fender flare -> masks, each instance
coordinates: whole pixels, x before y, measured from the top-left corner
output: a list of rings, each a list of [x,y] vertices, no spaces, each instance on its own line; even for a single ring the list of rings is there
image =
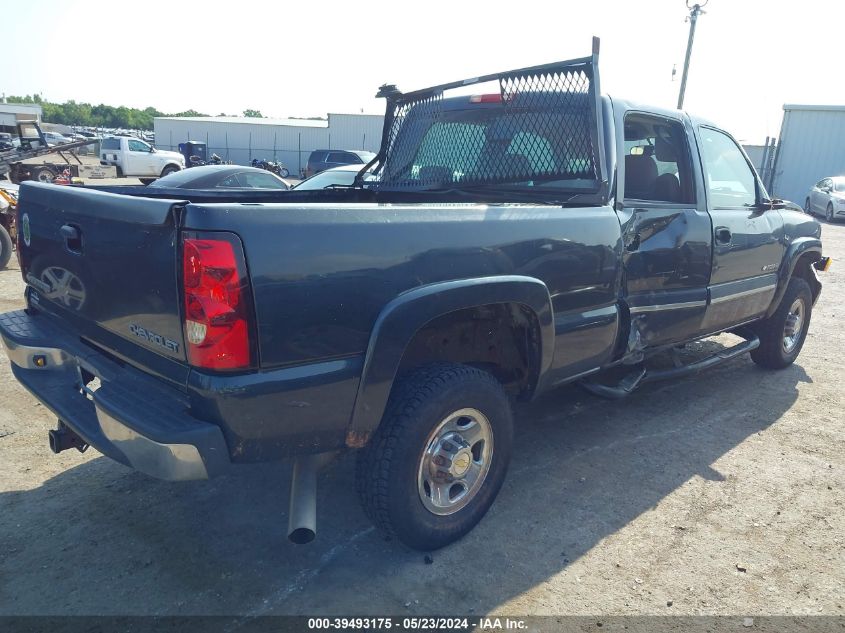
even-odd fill
[[[517,303],[527,306],[535,313],[540,329],[540,360],[538,370],[538,382],[551,365],[554,352],[554,321],[550,295],[547,286],[537,278],[511,275],[441,282],[419,287],[401,294],[386,305],[377,318],[369,340],[356,398],[346,436],[346,445],[355,448],[363,447],[381,422],[395,377],[407,346],[420,328],[436,318],[457,310],[498,303]]]
[[[810,253],[812,262],[818,261],[822,256],[822,245],[820,239],[813,237],[801,237],[794,240],[787,249],[779,271],[776,291],[769,308],[766,313],[766,318],[770,317],[778,307],[787,287],[788,283],[794,272],[798,262],[805,254]]]

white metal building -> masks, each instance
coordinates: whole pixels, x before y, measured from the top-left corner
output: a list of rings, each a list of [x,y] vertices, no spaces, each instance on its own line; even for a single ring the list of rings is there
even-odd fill
[[[42,106],[35,104],[24,104],[0,103],[0,131],[14,133],[18,121],[25,120],[35,120],[40,122],[42,117]]]
[[[772,181],[769,188],[775,196],[803,205],[809,190],[820,179],[830,176],[845,175],[845,106],[805,105],[786,104],[773,171]]]
[[[159,117],[154,119],[155,144],[157,148],[178,151],[178,144],[189,140],[207,142],[209,154],[216,153],[226,160],[245,165],[255,158],[279,161],[286,165],[293,176],[303,171],[311,151],[319,149],[340,149],[377,151],[380,143],[383,123],[383,115],[345,114],[330,114],[327,120],[252,118],[230,117]]]

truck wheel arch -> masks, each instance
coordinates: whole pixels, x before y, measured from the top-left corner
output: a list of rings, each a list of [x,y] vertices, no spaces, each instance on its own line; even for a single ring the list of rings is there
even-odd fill
[[[362,448],[380,423],[394,382],[406,351],[418,332],[436,319],[458,311],[497,304],[519,304],[531,312],[536,321],[539,333],[538,357],[534,380],[535,386],[550,366],[554,352],[554,321],[549,290],[543,282],[533,277],[510,275],[441,282],[419,287],[399,295],[384,307],[375,322],[367,348],[356,398],[346,436],[347,447]]]
[[[170,174],[176,172],[181,171],[182,167],[178,164],[174,162],[170,162],[163,167],[159,177],[163,177]]]
[[[821,286],[812,269],[812,264],[822,258],[822,247],[820,239],[811,237],[801,237],[794,240],[787,249],[779,272],[776,293],[766,314],[766,318],[770,317],[775,311],[779,305],[788,285],[790,279],[794,276],[799,276],[805,279],[810,286],[814,304],[820,293]]]

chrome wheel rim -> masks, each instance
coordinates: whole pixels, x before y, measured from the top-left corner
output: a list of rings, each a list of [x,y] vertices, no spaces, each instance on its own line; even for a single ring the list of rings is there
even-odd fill
[[[783,337],[783,350],[786,354],[790,354],[796,347],[800,339],[804,323],[804,303],[801,298],[797,298],[791,305],[787,314]]]
[[[418,466],[418,489],[421,501],[426,509],[437,515],[447,515],[455,513],[470,503],[480,490],[489,471],[494,449],[492,428],[488,419],[478,409],[464,408],[451,413],[439,422],[428,438]]]

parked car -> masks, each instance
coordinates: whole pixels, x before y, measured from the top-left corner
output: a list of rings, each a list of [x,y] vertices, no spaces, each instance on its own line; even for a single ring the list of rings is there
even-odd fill
[[[370,162],[376,156],[372,152],[360,150],[316,150],[311,152],[307,161],[305,174],[306,178],[325,170],[335,167],[348,164],[357,165],[362,165]]]
[[[100,143],[100,164],[117,166],[118,176],[155,177],[162,177],[185,168],[185,158],[177,152],[158,150],[142,140],[128,136],[114,136],[109,138],[102,139]]]
[[[65,144],[73,142],[73,139],[58,133],[54,132],[42,132],[49,146],[53,146]]]
[[[815,215],[823,215],[830,223],[839,218],[845,218],[845,176],[823,178],[812,187],[805,201],[805,212]]]
[[[388,124],[376,180],[349,190],[295,190],[258,203],[192,201],[191,190],[168,196],[23,183],[19,205],[25,236],[20,253],[27,308],[0,316],[0,331],[16,378],[60,419],[49,440],[53,451],[92,446],[113,459],[159,479],[211,478],[235,465],[296,456],[288,518],[290,539],[305,543],[316,535],[316,469],[340,449],[357,451],[356,488],[365,512],[384,532],[415,548],[430,550],[458,540],[480,521],[498,495],[515,445],[510,399],[528,400],[558,385],[577,381],[594,394],[620,399],[647,382],[687,375],[749,352],[756,365],[771,370],[790,367],[802,349],[821,286],[816,272],[827,268],[818,222],[770,197],[737,141],[723,129],[685,113],[599,95],[597,52],[592,57],[476,78],[472,82],[494,84],[496,93],[448,96],[466,80],[411,93],[386,92]],[[654,356],[725,331],[740,336],[737,343],[688,364],[653,364]],[[714,411],[726,405],[712,393]]]
[[[230,190],[252,190],[256,189],[277,190],[286,190],[290,188],[289,183],[272,173],[262,169],[242,166],[222,165],[207,165],[172,173],[156,180],[149,184],[148,188],[173,188],[198,190],[207,189]]]
[[[301,191],[325,189],[333,187],[348,187],[353,185],[355,178],[362,168],[362,163],[351,165],[344,165],[327,169],[308,178],[293,186],[292,189]],[[366,173],[365,180],[369,180],[372,176]]]

